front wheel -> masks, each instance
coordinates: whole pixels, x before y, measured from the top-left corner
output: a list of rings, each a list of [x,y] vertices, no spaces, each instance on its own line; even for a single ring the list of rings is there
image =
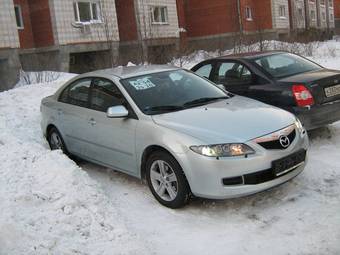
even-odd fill
[[[163,205],[167,207],[175,209],[182,207],[189,202],[190,189],[182,169],[176,160],[172,156],[167,153],[163,152],[156,152],[151,155],[147,161],[146,168],[146,176],[149,187],[152,193],[157,200]]]

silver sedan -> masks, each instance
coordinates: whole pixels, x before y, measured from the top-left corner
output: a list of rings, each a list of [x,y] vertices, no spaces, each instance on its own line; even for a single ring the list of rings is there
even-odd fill
[[[248,195],[280,185],[298,175],[305,168],[308,143],[308,135],[297,118],[285,111],[251,99],[231,94],[219,88],[207,80],[183,69],[167,66],[140,66],[136,67],[122,67],[83,74],[76,77],[65,84],[53,95],[43,99],[41,104],[42,120],[42,130],[52,149],[61,149],[67,154],[76,156],[95,163],[112,168],[139,178],[145,178],[153,195],[162,204],[171,208],[181,207],[188,202],[191,194],[204,198],[223,199]]]

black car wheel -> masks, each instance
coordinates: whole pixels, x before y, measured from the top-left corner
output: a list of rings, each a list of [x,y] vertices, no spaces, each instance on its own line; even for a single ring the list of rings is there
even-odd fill
[[[58,128],[52,127],[49,131],[47,135],[47,139],[51,150],[56,150],[60,149],[61,150],[66,154],[67,154],[67,150],[63,139],[60,133],[57,129]]]

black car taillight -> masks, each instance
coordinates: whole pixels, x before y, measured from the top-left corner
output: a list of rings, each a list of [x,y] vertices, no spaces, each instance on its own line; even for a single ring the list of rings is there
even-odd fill
[[[303,85],[299,85],[301,84],[297,85],[293,85],[292,90],[295,100],[298,106],[303,107],[308,106],[312,106],[314,103],[314,99],[310,91]]]

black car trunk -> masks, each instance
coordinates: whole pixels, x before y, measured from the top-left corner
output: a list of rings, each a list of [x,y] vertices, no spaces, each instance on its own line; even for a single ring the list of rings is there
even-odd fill
[[[321,104],[328,103],[333,101],[340,100],[340,71],[323,69],[322,70],[314,71],[306,73],[296,75],[281,79],[280,82],[288,82],[294,84],[303,84],[309,89],[313,96],[314,100],[316,104]]]

